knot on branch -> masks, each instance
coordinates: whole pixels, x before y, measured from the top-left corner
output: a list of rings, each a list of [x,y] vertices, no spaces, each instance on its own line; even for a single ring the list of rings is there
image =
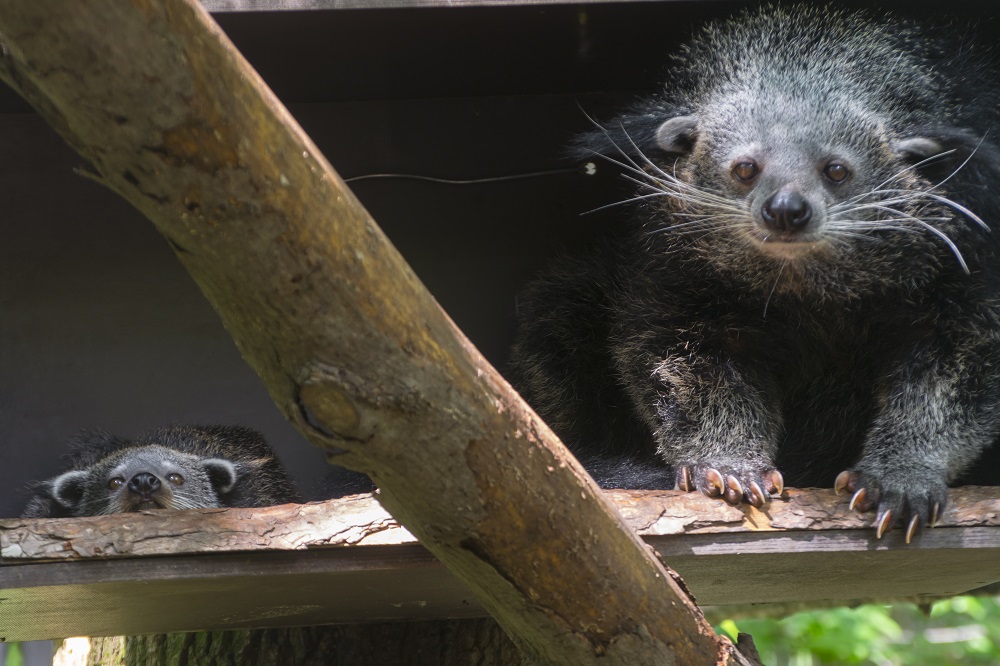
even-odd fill
[[[331,445],[341,442],[368,443],[375,435],[379,423],[385,424],[386,416],[418,412],[427,405],[414,387],[406,385],[385,385],[359,375],[351,370],[322,363],[312,363],[302,370],[291,412],[300,426],[312,432],[321,439],[332,440]]]
[[[361,415],[350,397],[339,387],[331,382],[317,381],[309,381],[299,387],[294,411],[300,424],[323,438],[363,442],[369,440],[374,434],[370,428],[367,432],[361,426]]]

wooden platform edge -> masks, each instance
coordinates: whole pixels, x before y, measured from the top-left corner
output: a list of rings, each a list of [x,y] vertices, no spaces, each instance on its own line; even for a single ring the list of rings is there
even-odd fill
[[[195,630],[281,627],[363,622],[405,621],[478,617],[486,613],[465,587],[383,510],[373,495],[359,495],[325,502],[258,509],[220,509],[146,513],[78,519],[0,521],[0,641]],[[847,499],[826,490],[792,490],[762,513],[750,507],[731,507],[693,493],[608,491],[619,511],[663,560],[679,574],[701,605],[716,607],[824,605],[907,599],[928,601],[965,592],[1000,580],[1000,488],[955,488],[940,526],[924,532],[907,546],[899,529],[876,541],[869,518],[847,511]]]
[[[253,509],[199,509],[183,511],[148,511],[139,513],[69,519],[0,519],[0,566],[31,562],[271,550],[300,550],[316,548],[416,543],[416,539],[383,509],[374,494],[362,494],[320,502]],[[842,530],[868,530],[872,517],[847,510],[848,499],[827,489],[786,489],[784,495],[760,511],[748,505],[734,507],[699,494],[676,491],[606,491],[629,525],[644,537],[732,534],[766,532],[819,532]],[[1000,527],[1000,487],[964,487],[951,489],[950,502],[935,530],[957,527]]]

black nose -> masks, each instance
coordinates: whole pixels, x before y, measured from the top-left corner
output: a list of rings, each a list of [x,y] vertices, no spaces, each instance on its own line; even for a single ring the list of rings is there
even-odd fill
[[[141,472],[134,475],[130,480],[128,484],[129,490],[135,493],[143,495],[149,495],[159,488],[161,484],[159,478],[153,474],[146,472]]]
[[[798,232],[804,229],[812,217],[812,210],[808,200],[796,190],[791,188],[782,188],[770,196],[764,203],[761,210],[761,214],[767,227],[775,231],[789,233]]]

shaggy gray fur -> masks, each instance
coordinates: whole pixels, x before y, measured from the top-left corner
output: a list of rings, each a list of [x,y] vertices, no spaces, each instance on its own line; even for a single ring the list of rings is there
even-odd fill
[[[563,257],[519,301],[520,332],[514,350],[514,384],[603,483],[651,487],[668,478],[731,501],[766,502],[781,485],[778,469],[792,485],[831,485],[841,469],[838,486],[858,493],[856,508],[878,508],[879,534],[899,518],[911,517],[909,535],[934,518],[946,501],[946,489],[1000,433],[1000,250],[996,225],[1000,212],[996,74],[984,57],[968,45],[923,35],[928,31],[894,19],[811,6],[759,9],[707,27],[681,52],[664,90],[579,141],[580,155],[602,155],[636,185],[629,196],[632,222],[588,256]]]

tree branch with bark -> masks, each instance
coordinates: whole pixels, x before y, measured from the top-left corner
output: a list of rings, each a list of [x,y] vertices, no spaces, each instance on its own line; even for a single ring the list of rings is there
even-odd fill
[[[693,602],[623,521],[557,439],[455,327],[302,130],[197,2],[0,1],[0,76],[17,91],[93,166],[95,177],[136,206],[166,238],[284,414],[337,464],[366,472],[378,483],[384,506],[467,586],[529,658],[555,664],[708,664],[743,661],[727,640],[714,634]]]

